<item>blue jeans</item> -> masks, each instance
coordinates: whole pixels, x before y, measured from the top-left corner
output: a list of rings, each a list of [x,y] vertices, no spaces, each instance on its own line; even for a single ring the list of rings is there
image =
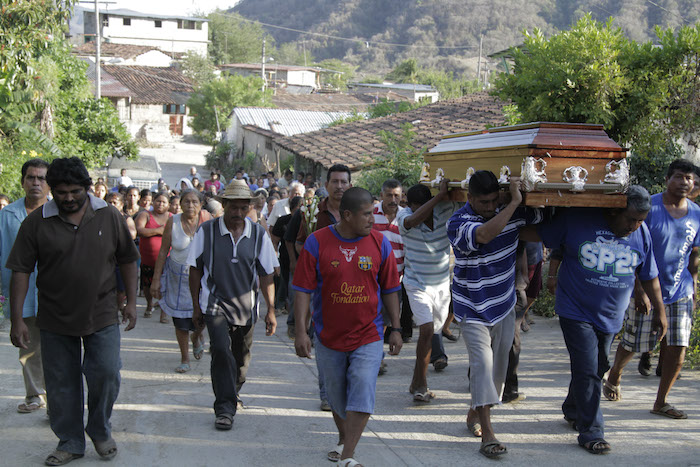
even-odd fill
[[[562,406],[562,410],[566,418],[575,421],[579,434],[578,441],[580,445],[596,440],[604,439],[604,424],[602,412],[600,406],[602,378],[609,368],[609,354],[614,334],[598,331],[589,323],[559,317],[560,325],[568,351],[570,355],[571,379],[568,394]]]
[[[53,431],[59,439],[57,449],[76,454],[85,454],[85,431],[93,441],[107,441],[111,436],[111,413],[119,392],[121,363],[120,356],[120,333],[118,323],[106,327],[90,335],[80,337],[57,334],[41,330],[42,360],[46,385],[48,405],[50,409],[50,424]],[[84,403],[83,374],[87,383],[88,393],[88,416],[87,427],[83,425]],[[81,362],[81,340],[84,353]]]
[[[432,351],[430,361],[432,363],[441,358],[448,359],[444,349],[442,330],[434,334],[431,341]]]

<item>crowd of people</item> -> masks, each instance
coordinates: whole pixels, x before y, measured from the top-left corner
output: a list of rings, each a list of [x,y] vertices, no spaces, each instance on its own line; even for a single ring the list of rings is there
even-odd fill
[[[46,460],[46,465],[62,465],[85,455],[85,431],[101,457],[108,459],[118,454],[108,421],[119,390],[119,311],[128,331],[136,325],[135,301],[140,289],[147,301],[144,318],[159,310],[161,323],[173,323],[180,354],[179,374],[190,370],[190,341],[194,359],[202,359],[209,340],[215,429],[231,430],[252,356],[253,332],[261,299],[267,304],[264,320],[267,336],[276,333],[278,317],[286,314],[287,332],[300,358],[317,357],[320,409],[332,412],[339,440],[325,456],[343,467],[360,465],[352,456],[375,405],[377,378],[388,370],[383,356],[398,354],[417,328],[415,366],[406,386],[415,404],[428,404],[437,396],[428,386],[428,368],[441,372],[449,365],[442,339],[457,340],[449,326],[456,321],[469,357],[468,385],[471,399],[466,419],[469,432],[482,439],[479,452],[490,459],[508,453],[491,422],[491,408],[526,398],[518,387],[520,332],[528,330],[527,312],[543,285],[543,263],[550,257],[546,286],[556,297],[556,310],[571,362],[571,384],[562,408],[564,418],[578,434],[578,444],[594,455],[610,452],[600,405],[601,395],[612,401],[622,400],[621,375],[636,351],[642,353],[638,371],[651,375],[651,351],[661,342],[658,372],[661,378],[652,413],[678,420],[688,416],[666,400],[680,372],[691,332],[700,245],[700,208],[692,201],[700,189],[699,168],[681,158],[668,167],[665,192],[652,196],[641,186],[629,186],[626,208],[523,208],[520,180],[513,176],[505,193],[493,172],[476,171],[465,190],[450,189],[443,179],[435,195],[423,184],[404,188],[398,180],[386,180],[378,197],[353,185],[351,169],[341,164],[329,167],[322,186],[310,175],[287,171],[277,180],[273,171],[251,178],[241,168],[228,183],[215,171],[201,184],[195,167],[171,190],[162,179],[150,189],[138,190],[124,169],[112,190],[99,178],[94,184],[79,158],[46,161],[33,158],[22,166],[21,181],[25,196],[0,210],[0,252],[3,294],[10,299],[12,343],[18,347],[27,396],[16,410],[27,414],[46,406],[59,444]],[[83,426],[82,371],[88,385],[88,423]],[[608,360],[614,336],[624,330],[613,364]],[[85,291],[83,295],[70,294],[71,285]]]

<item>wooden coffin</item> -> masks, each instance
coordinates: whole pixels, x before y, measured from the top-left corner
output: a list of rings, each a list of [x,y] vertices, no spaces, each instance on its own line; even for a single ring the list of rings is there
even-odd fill
[[[627,149],[621,147],[607,136],[602,125],[589,124],[537,122],[512,126],[497,127],[482,131],[447,135],[432,149],[423,156],[425,161],[420,181],[434,189],[443,177],[450,178],[452,187],[466,188],[471,174],[477,170],[490,170],[497,176],[501,185],[507,185],[509,176],[520,176],[523,180],[524,204],[530,206],[543,206],[626,207],[625,193],[629,182],[629,171],[626,159]]]

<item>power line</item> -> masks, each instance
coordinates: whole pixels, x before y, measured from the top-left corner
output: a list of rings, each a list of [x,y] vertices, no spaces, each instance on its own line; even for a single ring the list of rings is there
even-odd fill
[[[261,26],[309,35],[356,43],[359,42],[363,43],[368,47],[371,45],[377,45],[393,47],[419,48],[430,49],[442,49],[455,50],[474,49],[479,47],[477,46],[447,46],[427,45],[405,44],[385,42],[358,38],[349,38],[297,29],[275,25],[239,16],[241,20],[261,25]],[[221,16],[229,17],[232,15],[215,12],[211,13]]]
[[[668,13],[681,19],[684,23],[688,24],[690,22],[689,21],[679,14],[672,11],[658,4],[651,0],[645,0],[649,3]]]

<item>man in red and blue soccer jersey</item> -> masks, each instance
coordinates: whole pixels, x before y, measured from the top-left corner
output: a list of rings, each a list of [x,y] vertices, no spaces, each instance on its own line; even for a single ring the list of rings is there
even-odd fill
[[[328,398],[339,434],[339,443],[328,455],[329,460],[338,460],[340,465],[355,465],[352,456],[369,417],[374,409],[377,376],[383,353],[383,323],[380,298],[387,310],[391,321],[390,354],[397,355],[402,347],[401,329],[399,325],[399,304],[398,293],[400,286],[396,263],[390,242],[379,231],[373,231],[373,202],[370,192],[360,188],[350,188],[343,195],[339,206],[340,222],[314,232],[307,239],[297,263],[294,279],[296,323],[307,323],[309,304],[313,292],[313,316],[315,345],[317,362],[323,376]],[[311,343],[304,326],[297,326],[295,345],[297,356],[311,358]]]

